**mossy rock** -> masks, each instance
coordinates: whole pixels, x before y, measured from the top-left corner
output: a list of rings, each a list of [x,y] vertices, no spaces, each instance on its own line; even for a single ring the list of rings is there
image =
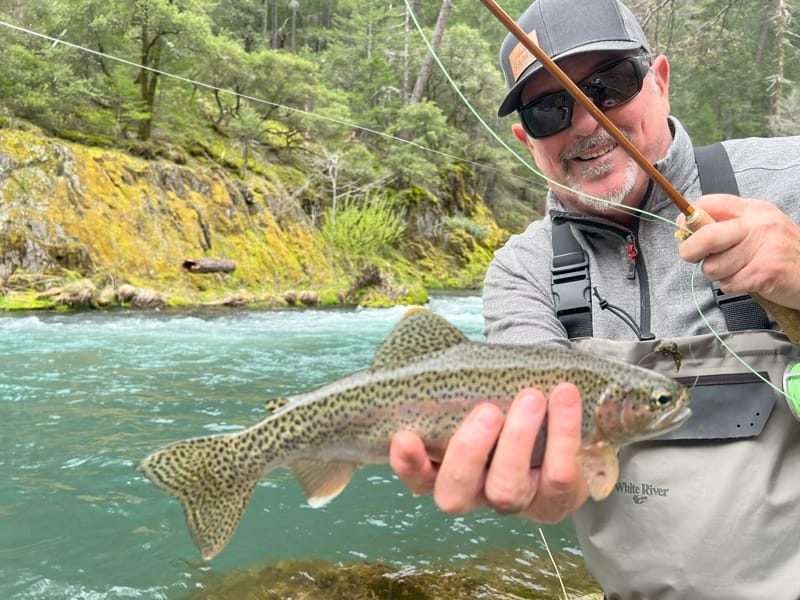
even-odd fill
[[[189,594],[184,600],[231,600],[245,598],[252,600],[282,600],[288,598],[299,600],[374,600],[390,598],[396,600],[473,600],[477,598],[490,598],[494,600],[550,600],[563,597],[562,581],[570,598],[600,600],[603,594],[581,562],[570,561],[561,567],[559,575],[553,574],[551,564],[530,565],[530,573],[522,573],[506,551],[496,556],[451,566],[442,565],[425,568],[401,568],[383,563],[337,564],[322,560],[307,559],[278,561],[222,575],[210,575],[203,581],[202,588]]]

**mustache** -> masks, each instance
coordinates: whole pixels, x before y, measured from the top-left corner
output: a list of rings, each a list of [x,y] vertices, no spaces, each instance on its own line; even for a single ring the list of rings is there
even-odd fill
[[[593,135],[577,139],[574,144],[562,151],[558,156],[563,166],[569,161],[581,155],[596,147],[609,144],[616,144],[616,142],[609,133],[604,130]],[[621,133],[630,141],[632,141],[632,135],[630,131],[625,129],[620,129]]]

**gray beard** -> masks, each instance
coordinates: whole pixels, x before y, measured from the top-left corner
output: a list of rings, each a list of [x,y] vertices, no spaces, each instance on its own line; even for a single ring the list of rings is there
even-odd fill
[[[570,188],[575,191],[579,203],[595,212],[604,213],[620,209],[618,205],[622,204],[635,186],[638,167],[633,159],[629,159],[625,167],[626,177],[623,184],[600,197],[595,198],[586,196],[584,190],[577,184],[577,180],[571,176],[567,176],[567,183]],[[613,169],[611,164],[604,167],[588,167],[583,172],[584,177],[596,177],[606,175]]]

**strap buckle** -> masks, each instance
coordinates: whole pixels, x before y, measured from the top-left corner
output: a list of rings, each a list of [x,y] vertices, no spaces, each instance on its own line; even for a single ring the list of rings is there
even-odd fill
[[[560,318],[565,315],[571,315],[591,312],[591,286],[588,260],[584,251],[568,253],[554,257],[552,271],[552,291],[555,304],[556,317]]]

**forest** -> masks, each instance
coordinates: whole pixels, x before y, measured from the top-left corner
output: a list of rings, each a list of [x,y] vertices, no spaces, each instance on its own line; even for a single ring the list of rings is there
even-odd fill
[[[480,242],[487,237],[486,225],[462,206],[459,185],[484,202],[499,231],[488,251],[510,233],[520,231],[541,208],[546,186],[532,171],[510,132],[510,121],[497,118],[496,111],[504,90],[497,54],[506,30],[479,1],[271,0],[51,0],[47,3],[0,0],[0,46],[5,62],[0,74],[0,122],[3,128],[35,127],[47,136],[95,148],[111,148],[145,159],[219,166],[249,185],[253,178],[268,178],[274,191],[268,208],[275,218],[300,221],[357,255],[356,243],[397,246],[408,223],[390,208],[440,202],[451,195],[446,214],[435,224],[418,217],[413,231],[424,236],[427,227],[457,229]],[[629,0],[628,4],[640,18],[655,53],[669,56],[672,69],[670,92],[672,112],[683,121],[697,145],[732,137],[800,134],[798,35],[795,0]],[[381,240],[360,242],[353,229],[337,230],[336,218],[378,202]],[[508,0],[500,5],[515,18],[527,5],[527,0]]]

